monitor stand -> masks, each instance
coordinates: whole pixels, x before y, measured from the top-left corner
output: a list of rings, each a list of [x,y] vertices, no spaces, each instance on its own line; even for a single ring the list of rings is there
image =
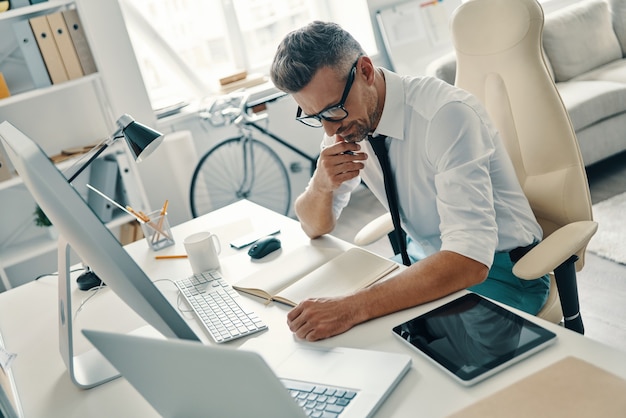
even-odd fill
[[[101,354],[98,350],[94,348],[79,355],[74,355],[73,338],[72,308],[71,304],[72,294],[70,271],[70,255],[71,247],[63,236],[59,234],[58,243],[58,268],[59,272],[58,283],[59,318],[59,346],[61,355],[66,365],[71,379],[76,386],[83,389],[89,389],[117,378],[121,375]]]

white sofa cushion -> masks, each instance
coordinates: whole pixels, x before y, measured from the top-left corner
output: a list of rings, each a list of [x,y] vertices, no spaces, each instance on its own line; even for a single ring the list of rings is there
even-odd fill
[[[612,20],[607,1],[602,0],[587,0],[548,14],[545,18],[543,41],[545,52],[549,58],[557,82],[566,81],[578,75],[602,65],[621,58],[622,54],[622,49],[612,26]]]
[[[626,0],[610,0],[610,7],[612,14],[613,28],[620,43],[623,55],[626,56]]]
[[[570,81],[579,80],[588,80],[611,81],[626,84],[626,59],[620,59],[601,66],[571,79]]]
[[[626,112],[626,84],[608,81],[579,81],[571,80],[556,85],[564,104],[568,111],[574,130],[579,131],[587,127],[620,114]]]

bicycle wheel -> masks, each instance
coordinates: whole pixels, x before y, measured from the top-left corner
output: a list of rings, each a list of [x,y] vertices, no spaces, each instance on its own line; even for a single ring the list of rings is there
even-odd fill
[[[190,201],[192,214],[194,218],[242,199],[246,199],[282,214],[288,215],[291,199],[291,192],[288,174],[284,165],[276,153],[267,145],[257,140],[242,136],[226,140],[209,150],[200,160],[195,169],[192,179],[190,193]]]

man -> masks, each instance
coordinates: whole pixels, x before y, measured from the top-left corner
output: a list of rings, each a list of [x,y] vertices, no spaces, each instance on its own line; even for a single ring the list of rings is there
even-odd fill
[[[299,106],[297,118],[306,125],[323,127],[325,133],[316,170],[303,194],[296,199],[295,210],[304,231],[312,239],[331,232],[353,189],[363,180],[376,197],[387,207],[387,201],[380,165],[366,137],[385,135],[398,198],[402,226],[407,233],[415,262],[395,277],[353,294],[340,297],[303,301],[288,314],[288,325],[298,338],[314,341],[337,335],[364,321],[437,299],[465,288],[534,314],[544,305],[549,289],[548,276],[532,281],[520,280],[511,273],[514,262],[541,239],[542,232],[520,187],[510,160],[498,134],[481,104],[469,93],[431,77],[402,77],[382,68],[377,68],[352,36],[334,23],[314,22],[287,35],[279,46],[271,68],[271,79],[278,88],[291,94]]]

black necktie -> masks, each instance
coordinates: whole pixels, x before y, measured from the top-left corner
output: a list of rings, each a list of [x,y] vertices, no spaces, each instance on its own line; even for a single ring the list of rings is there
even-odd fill
[[[401,228],[398,204],[398,197],[397,190],[390,167],[388,152],[385,140],[386,136],[381,135],[374,138],[369,134],[368,139],[380,163],[383,172],[384,182],[389,208],[393,223],[397,240],[401,253],[403,264],[407,266],[411,265],[406,248],[406,242]]]

